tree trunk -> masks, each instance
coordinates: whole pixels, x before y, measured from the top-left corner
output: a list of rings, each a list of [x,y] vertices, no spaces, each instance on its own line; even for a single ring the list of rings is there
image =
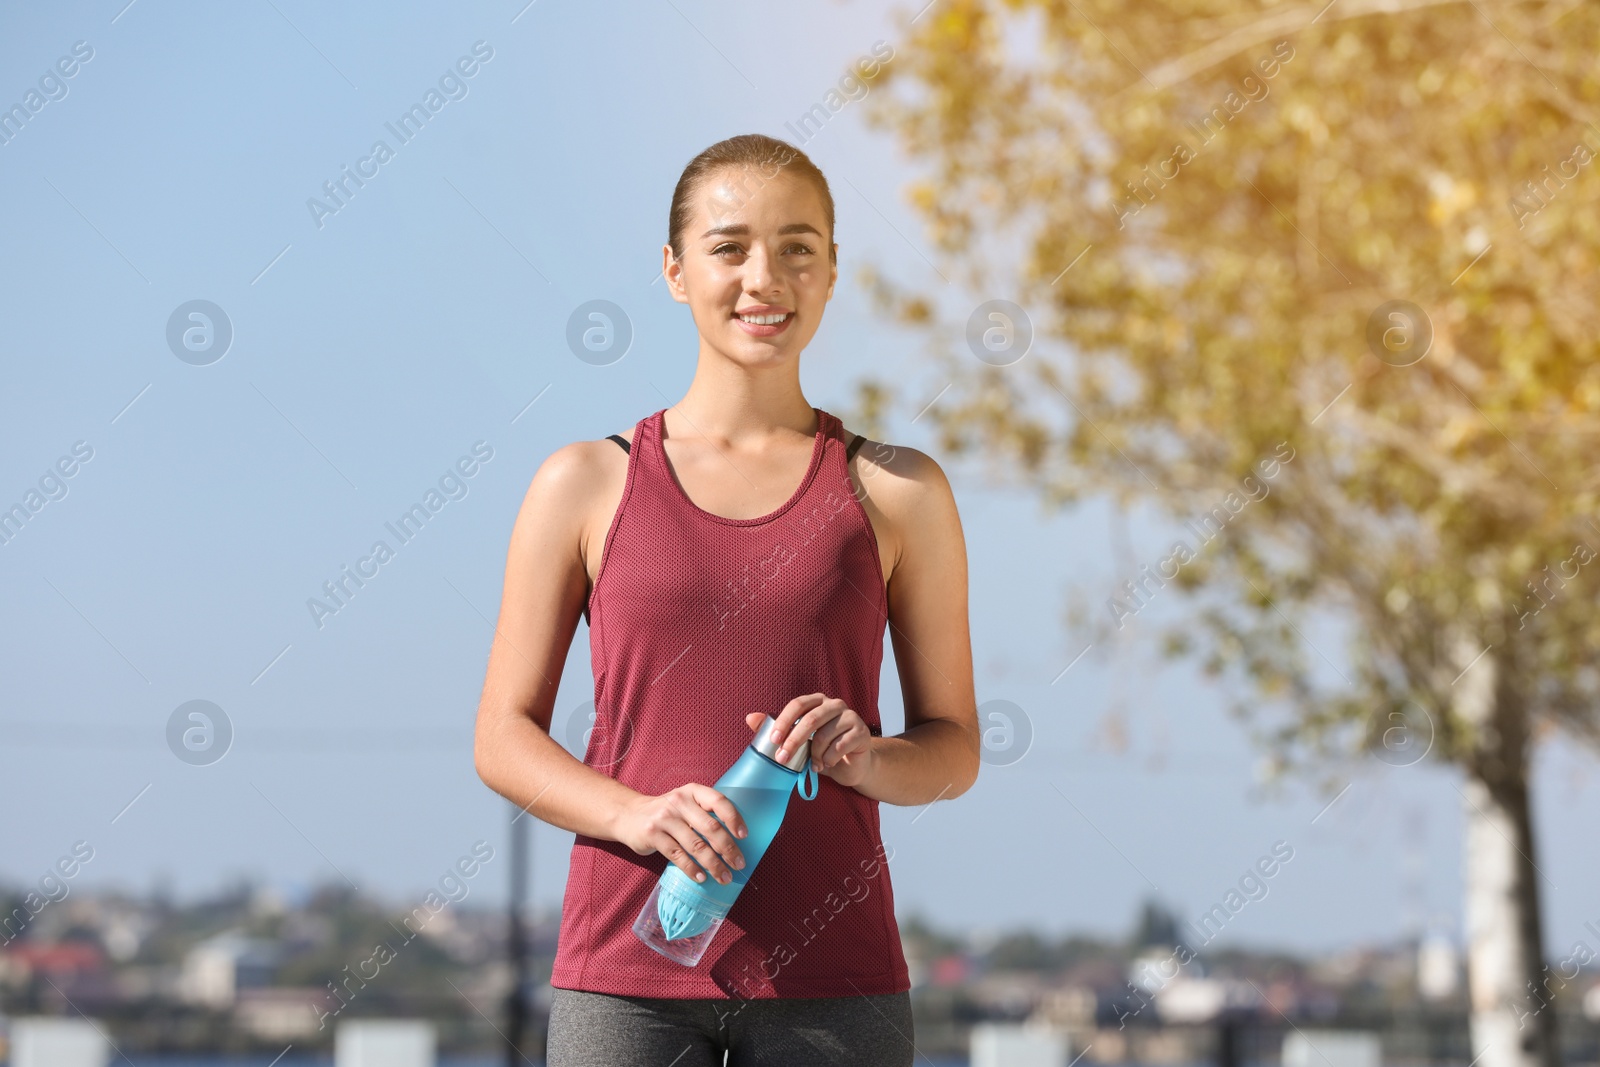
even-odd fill
[[[1543,960],[1540,899],[1528,793],[1529,742],[1526,712],[1519,699],[1514,670],[1496,648],[1471,663],[1484,644],[1468,638],[1457,642],[1456,659],[1462,667],[1472,663],[1452,688],[1456,713],[1471,737],[1463,794],[1465,823],[1465,907],[1472,1058],[1476,1067],[1560,1067],[1556,1017]]]

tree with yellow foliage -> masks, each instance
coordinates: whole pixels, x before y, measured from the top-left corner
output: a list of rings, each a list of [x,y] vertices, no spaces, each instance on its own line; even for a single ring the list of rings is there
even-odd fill
[[[926,295],[869,277],[900,321],[925,328],[940,365],[930,389],[953,383],[929,412],[949,449],[1000,457],[1051,504],[1099,493],[1154,504],[1195,533],[1112,599],[1108,626],[1166,584],[1213,593],[1169,650],[1197,654],[1212,673],[1237,668],[1251,681],[1240,707],[1285,768],[1360,749],[1396,764],[1431,758],[1459,767],[1465,824],[1466,924],[1474,1059],[1483,1067],[1552,1067],[1559,1062],[1552,999],[1576,972],[1542,957],[1539,853],[1529,812],[1530,750],[1550,731],[1600,743],[1600,620],[1596,613],[1600,420],[1600,177],[1600,7],[1571,0],[1320,0],[1267,7],[1211,1],[941,0],[918,15],[868,107],[929,173],[911,192],[933,240],[971,294],[1015,300],[957,308],[956,286]],[[1327,657],[1303,637],[1311,613],[1341,619],[1350,638],[1342,656]],[[894,399],[892,386],[869,381],[861,399],[867,415]],[[1239,495],[1276,455],[1270,493]]]

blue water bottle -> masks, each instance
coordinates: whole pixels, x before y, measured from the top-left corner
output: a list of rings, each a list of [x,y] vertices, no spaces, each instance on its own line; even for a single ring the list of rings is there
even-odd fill
[[[778,745],[771,740],[776,720],[767,715],[748,747],[713,786],[734,804],[746,824],[749,836],[737,842],[746,862],[742,869],[731,869],[732,879],[727,885],[719,884],[707,870],[705,883],[698,883],[669,863],[632,926],[633,931],[648,947],[685,966],[695,966],[704,954],[780,826],[796,784],[805,775],[809,775],[810,793],[802,787],[798,794],[807,801],[816,796],[819,783],[809,764],[809,739],[801,739],[787,760],[780,763],[775,755]]]

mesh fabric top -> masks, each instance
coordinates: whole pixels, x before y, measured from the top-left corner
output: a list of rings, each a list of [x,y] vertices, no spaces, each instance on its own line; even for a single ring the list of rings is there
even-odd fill
[[[876,538],[850,483],[841,420],[820,409],[810,466],[791,498],[768,516],[729,520],[691,503],[669,467],[662,447],[664,408],[638,422],[629,454],[626,488],[611,525],[588,606],[596,712],[584,762],[642,793],[657,795],[690,781],[713,785],[754,736],[743,718],[752,711],[775,715],[794,697],[818,692],[842,699],[881,736],[877,697],[888,609]],[[621,995],[678,998],[826,997],[904,992],[911,987],[894,914],[888,852],[881,842],[877,802],[821,776],[815,800],[792,797],[783,824],[698,967],[683,967],[643,945],[630,927],[667,863],[663,855],[638,856],[625,844],[578,835],[571,852],[552,986]]]

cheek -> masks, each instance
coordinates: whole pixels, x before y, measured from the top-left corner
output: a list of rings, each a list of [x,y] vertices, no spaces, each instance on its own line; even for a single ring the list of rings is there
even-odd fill
[[[740,302],[740,293],[738,287],[720,274],[702,270],[694,275],[686,277],[684,286],[690,309],[701,324],[709,327],[719,320],[731,323],[732,319],[728,314],[729,309]]]

